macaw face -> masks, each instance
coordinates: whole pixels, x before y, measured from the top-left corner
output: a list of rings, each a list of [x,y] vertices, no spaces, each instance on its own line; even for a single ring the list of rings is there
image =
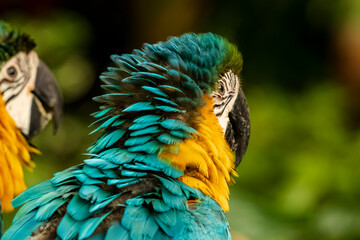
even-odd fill
[[[35,51],[30,51],[29,53],[23,52],[18,53],[7,61],[1,66],[0,77],[0,90],[2,97],[6,104],[6,109],[14,120],[16,124],[21,130],[24,135],[29,139],[41,131],[43,127],[47,124],[50,119],[54,118],[54,127],[57,128],[62,114],[62,105],[61,96],[56,84],[54,76],[44,63],[38,57]]]
[[[231,148],[236,154],[236,160],[235,165],[238,166],[247,148],[250,132],[250,126],[249,113],[246,99],[241,87],[240,78],[230,70],[220,77],[218,81],[218,89],[211,94],[214,100],[214,112],[218,119],[219,123],[223,130],[225,137]]]

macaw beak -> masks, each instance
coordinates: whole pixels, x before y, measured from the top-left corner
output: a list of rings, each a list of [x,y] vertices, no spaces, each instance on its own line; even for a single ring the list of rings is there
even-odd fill
[[[30,139],[39,133],[46,125],[52,118],[53,124],[54,133],[56,132],[59,126],[62,115],[62,97],[58,87],[56,83],[55,78],[53,74],[43,61],[39,60],[39,65],[38,63],[34,89],[30,92],[33,94],[33,98],[31,108],[31,118],[30,122],[29,131],[24,135],[29,139]]]
[[[240,89],[232,110],[229,113],[229,119],[230,123],[227,127],[225,133],[225,137],[229,144],[231,149],[235,152],[236,157],[235,164],[235,168],[239,165],[247,149],[248,144],[250,135],[250,122],[249,111],[247,101],[242,89]]]

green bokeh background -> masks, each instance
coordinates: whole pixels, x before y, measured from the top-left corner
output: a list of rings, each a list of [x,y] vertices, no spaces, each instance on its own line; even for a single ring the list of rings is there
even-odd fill
[[[237,171],[239,175],[231,189],[229,218],[233,239],[269,240],[326,239],[360,239],[360,126],[357,115],[360,104],[351,95],[351,86],[343,83],[336,52],[336,40],[343,26],[360,22],[360,4],[355,0],[326,0],[225,1],[185,0],[163,1],[40,1],[17,1],[0,2],[0,12],[3,19],[31,34],[38,44],[37,52],[55,73],[64,97],[64,117],[59,131],[53,137],[51,125],[32,141],[43,153],[39,156],[34,156],[37,166],[32,172],[25,172],[28,187],[52,177],[55,172],[79,163],[85,158],[83,154],[97,136],[88,135],[92,118],[88,115],[97,110],[97,104],[90,99],[100,93],[98,76],[110,62],[109,55],[129,52],[134,48],[140,48],[143,42],[151,43],[187,32],[213,32],[224,36],[239,46],[244,56],[243,88],[249,103],[252,127],[249,148]],[[6,228],[10,224],[13,214],[5,214]]]

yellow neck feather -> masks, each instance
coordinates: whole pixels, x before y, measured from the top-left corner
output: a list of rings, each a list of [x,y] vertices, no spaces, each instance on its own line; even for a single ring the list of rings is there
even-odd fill
[[[228,211],[229,207],[228,203],[229,193],[228,183],[233,181],[232,175],[236,175],[234,168],[234,155],[229,147],[216,117],[213,111],[213,100],[209,95],[205,95],[204,98],[206,105],[200,109],[200,115],[197,120],[199,123],[197,129],[198,135],[193,135],[193,138],[187,139],[179,145],[179,150],[177,154],[165,151],[158,156],[164,159],[169,160],[174,167],[184,171],[184,175],[177,179],[190,186],[199,190],[203,193],[210,196],[218,202],[224,211]]]
[[[35,165],[31,160],[30,153],[39,153],[39,151],[29,145],[14,121],[8,113],[5,107],[5,104],[0,94],[0,198],[2,210],[6,212],[12,210],[11,202],[14,197],[26,189],[22,165],[24,165],[30,169]]]

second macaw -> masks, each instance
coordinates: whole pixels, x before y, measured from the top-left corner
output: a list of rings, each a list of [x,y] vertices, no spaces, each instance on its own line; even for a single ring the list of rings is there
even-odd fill
[[[57,129],[62,113],[62,99],[53,75],[46,65],[39,59],[37,54],[34,49],[36,44],[27,34],[0,20],[0,197],[1,211],[7,212],[13,209],[11,202],[14,197],[26,189],[24,179],[22,165],[31,169],[34,165],[31,159],[30,153],[38,153],[39,151],[28,143],[29,140],[40,132],[49,120],[53,118],[54,128]],[[0,226],[3,222],[0,218]]]

